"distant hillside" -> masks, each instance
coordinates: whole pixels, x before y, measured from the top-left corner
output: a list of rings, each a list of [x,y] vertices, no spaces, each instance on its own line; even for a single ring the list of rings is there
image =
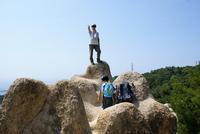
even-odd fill
[[[177,114],[179,120],[178,121],[178,133],[183,134],[199,134],[200,132],[200,78],[200,65],[196,65],[198,66],[175,67],[167,67],[152,71],[149,73],[145,73],[144,75],[148,81],[151,89],[151,92],[155,98],[159,101],[163,103],[170,103],[172,107]]]
[[[0,105],[2,103],[4,95],[0,95]]]
[[[2,103],[3,99],[4,96],[7,91],[8,90],[0,90],[0,105]]]

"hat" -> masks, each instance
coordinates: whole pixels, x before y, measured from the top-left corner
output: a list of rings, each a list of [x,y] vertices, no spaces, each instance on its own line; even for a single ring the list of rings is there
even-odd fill
[[[103,81],[109,81],[109,77],[105,75],[106,76],[102,76],[101,79]]]
[[[90,26],[96,28],[96,24],[93,24]]]

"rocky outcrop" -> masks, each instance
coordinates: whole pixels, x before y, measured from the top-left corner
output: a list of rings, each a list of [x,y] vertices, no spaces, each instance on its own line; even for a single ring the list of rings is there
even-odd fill
[[[94,105],[96,105],[98,103],[97,100],[97,92],[99,88],[99,85],[97,81],[95,80],[93,80],[77,76],[75,76],[70,80],[71,84],[73,84],[74,85],[77,90],[78,88],[79,93],[80,93],[83,100],[83,101],[88,102]]]
[[[88,66],[87,69],[86,73],[82,75],[76,75],[72,77],[70,81],[79,91],[83,100],[84,101],[88,102],[94,105],[96,105],[100,102],[97,102],[97,96],[99,89],[100,85],[102,84],[101,81],[101,77],[105,75],[107,75],[110,79],[111,81],[112,77],[110,72],[110,68],[109,66],[106,62],[102,62],[97,64]]]
[[[147,82],[145,78],[140,74],[136,72],[128,72],[118,76],[118,78],[112,83],[116,86],[117,86],[124,81],[129,81],[130,85],[134,84],[135,86],[134,91],[133,91],[136,96],[137,100],[134,104],[134,109],[138,109],[135,111],[133,111],[139,115],[129,115],[132,117],[126,117],[123,113],[121,118],[119,110],[123,111],[124,109],[123,104],[116,105],[109,108],[100,113],[98,113],[98,119],[93,121],[92,128],[94,133],[142,133],[163,134],[172,134],[176,133],[177,118],[176,117],[175,113],[171,110],[170,109],[172,108],[167,107],[163,104],[157,102],[153,99],[149,93],[149,87]],[[137,118],[135,117],[141,117],[144,121],[146,125],[146,128],[142,128],[136,125],[140,125],[141,125],[141,122],[137,122]],[[114,122],[118,122],[119,127],[112,124]],[[128,118],[133,118],[132,122],[129,122]],[[123,122],[122,126],[119,125],[119,122]],[[135,121],[135,125],[131,126]],[[126,111],[127,111],[127,107],[125,107]],[[124,125],[127,123],[128,121],[128,125]],[[120,128],[119,130],[115,128]],[[96,123],[94,126],[94,122]],[[127,112],[126,115],[128,115]],[[117,118],[117,120],[114,119]],[[125,127],[128,126],[128,128]],[[108,120],[111,119],[113,120]]]
[[[130,82],[128,83],[131,85],[133,85],[134,83],[135,89],[134,91],[133,91],[138,101],[139,99],[140,101],[146,99],[149,95],[149,88],[148,83],[144,76],[136,72],[128,72],[126,73],[125,73],[121,75],[119,75],[116,79],[115,81],[114,79],[113,85],[117,86],[118,85],[124,81]]]
[[[169,107],[166,106],[160,103],[155,101],[154,99],[150,98],[148,98],[140,103],[140,105],[139,109],[144,116],[150,126],[153,133],[154,134],[176,134],[176,129],[177,118],[175,113],[174,112],[170,111]]]
[[[98,107],[91,104],[87,102],[84,102],[84,104],[88,120],[92,131],[95,131],[95,128],[97,120],[99,116],[99,114],[101,114],[103,110],[101,107]]]
[[[75,89],[74,86],[67,81],[61,81],[56,84],[48,89],[45,85],[40,82],[34,80],[24,79],[19,79],[12,85],[9,91],[4,100],[1,111],[0,129],[0,133],[11,134],[43,134],[70,134],[74,133],[79,134],[90,134],[91,132],[82,100],[78,90]]]
[[[26,126],[37,116],[44,105],[48,94],[49,92],[46,85],[40,81],[38,81],[30,79],[26,79],[22,78],[24,79],[18,79],[10,86],[9,90],[4,99],[2,104],[2,108],[0,110],[0,133],[5,134],[21,134]]]
[[[80,134],[90,134],[91,132],[88,121],[86,115],[83,103],[80,95],[78,91],[74,87],[74,86],[67,81],[59,81],[55,86],[51,87],[51,92],[48,97],[47,102],[43,110],[42,111],[25,130],[25,133],[29,134],[30,133],[36,134],[41,133],[56,134],[54,133],[69,134],[75,133]]]
[[[144,118],[144,117],[137,108],[135,108],[133,104],[129,103],[122,103],[115,105],[104,110],[99,116],[97,120],[96,128],[95,132],[101,134],[152,134],[149,126]]]
[[[82,76],[82,77],[92,79],[98,79],[105,75],[107,75],[111,80],[112,78],[109,65],[104,61],[101,62],[103,63],[100,63],[93,65],[88,66],[88,67],[85,74],[83,75]]]
[[[135,93],[137,99],[135,104],[127,103],[121,103],[110,107],[104,110],[99,106],[96,100],[99,88],[101,84],[100,77],[107,74],[111,78],[110,68],[107,63],[104,62],[99,64],[90,65],[84,75],[75,75],[69,80],[60,81],[54,85],[50,86],[46,86],[43,82],[30,79],[17,79],[11,86],[3,101],[2,106],[0,109],[0,133],[4,134],[92,134],[138,134],[176,134],[176,115],[170,107],[157,102],[152,98],[150,98],[148,82],[146,80],[141,74],[134,72],[125,73],[119,76],[113,83],[116,87],[118,85],[123,81],[128,81],[131,85],[135,85],[134,93]]]

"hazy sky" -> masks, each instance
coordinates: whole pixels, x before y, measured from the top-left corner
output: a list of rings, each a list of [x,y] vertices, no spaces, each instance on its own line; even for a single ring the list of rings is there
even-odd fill
[[[113,75],[117,75],[131,70],[131,62],[134,66],[134,70],[141,73],[167,66],[179,66],[194,65],[197,60],[200,60],[200,0],[0,0],[0,86],[6,81],[12,81],[19,77],[29,77],[50,83],[62,79],[68,79],[75,74],[81,74],[85,72],[86,68],[90,63],[88,49],[89,37],[87,31],[88,24],[96,23],[100,34],[102,55],[102,59],[108,62],[110,66]]]

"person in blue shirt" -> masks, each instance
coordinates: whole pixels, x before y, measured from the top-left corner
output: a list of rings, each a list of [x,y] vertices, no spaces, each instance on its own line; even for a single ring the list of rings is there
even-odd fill
[[[113,96],[114,88],[112,84],[109,80],[109,77],[107,76],[103,76],[101,80],[103,81],[103,83],[101,87],[100,88],[100,92],[98,100],[100,100],[101,96],[103,96],[103,97],[102,104],[103,102],[102,108],[104,109],[113,105]]]

